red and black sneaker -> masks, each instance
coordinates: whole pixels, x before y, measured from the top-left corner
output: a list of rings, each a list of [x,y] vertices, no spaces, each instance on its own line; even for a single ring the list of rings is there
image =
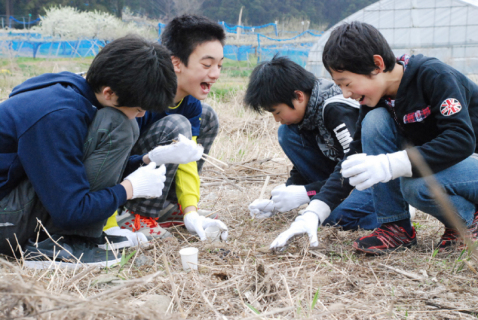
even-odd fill
[[[412,234],[410,235],[401,227],[392,222],[384,224],[369,235],[359,238],[353,243],[353,247],[357,250],[369,254],[382,254],[396,251],[411,247],[417,244],[415,229],[412,226]]]
[[[176,203],[171,203],[163,209],[160,213],[159,219],[157,221],[160,226],[164,228],[168,228],[174,226],[172,225],[180,226],[184,225],[184,215],[182,209],[180,205]],[[210,211],[198,209],[197,211],[200,216],[206,216],[212,219],[218,219],[218,214]]]
[[[466,247],[465,241],[461,237],[457,229],[453,228],[445,228],[445,232],[441,237],[440,241],[437,246],[439,252],[446,252],[465,249]],[[475,212],[474,219],[470,227],[468,227],[466,233],[466,237],[472,242],[478,242],[478,212]]]

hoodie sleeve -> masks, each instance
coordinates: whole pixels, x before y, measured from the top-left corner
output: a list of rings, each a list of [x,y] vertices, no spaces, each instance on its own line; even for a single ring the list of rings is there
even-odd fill
[[[94,192],[89,191],[90,187],[82,160],[82,149],[88,126],[82,113],[78,111],[73,116],[71,110],[66,111],[60,110],[47,114],[20,137],[18,144],[18,155],[26,173],[41,201],[51,216],[55,224],[59,227],[67,230],[85,227],[95,222],[105,220],[114,213],[117,207],[126,202],[126,192],[123,186],[119,185]]]

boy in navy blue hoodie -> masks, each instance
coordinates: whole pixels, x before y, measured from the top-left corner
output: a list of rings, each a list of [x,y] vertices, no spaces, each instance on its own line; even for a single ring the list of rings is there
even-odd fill
[[[28,80],[13,89],[9,99],[0,104],[0,239],[0,253],[9,254],[18,249],[17,245],[33,254],[39,254],[52,260],[72,259],[83,263],[104,265],[107,261],[106,252],[95,247],[93,240],[101,236],[105,220],[121,205],[129,199],[160,196],[165,177],[165,166],[159,168],[153,163],[137,170],[123,180],[121,178],[132,147],[140,134],[135,117],[141,117],[146,110],[162,111],[172,103],[176,88],[176,79],[168,50],[160,45],[135,36],[129,36],[114,41],[105,46],[95,58],[88,71],[86,79],[72,73],[45,74]],[[36,238],[37,218],[50,233],[51,239],[41,234]],[[27,261],[34,267],[45,267],[44,261]],[[108,260],[114,260],[111,251]]]
[[[332,32],[323,50],[323,62],[336,84],[342,89],[344,96],[356,99],[361,105],[358,127],[346,160],[338,164],[331,178],[314,198],[301,219],[316,228],[340,202],[354,186],[359,190],[371,188],[378,221],[382,225],[369,235],[356,240],[353,245],[356,250],[371,254],[390,252],[416,245],[416,233],[410,221],[407,202],[420,210],[432,215],[445,225],[445,231],[437,246],[440,251],[463,247],[464,241],[435,200],[427,184],[427,178],[420,176],[416,164],[411,162],[409,154],[416,152],[423,158],[432,171],[433,175],[449,198],[454,207],[456,216],[467,228],[466,236],[475,242],[478,234],[476,207],[478,200],[478,165],[476,135],[478,128],[478,86],[458,71],[438,60],[420,55],[396,59],[386,41],[377,29],[365,23],[353,22],[341,25]],[[296,230],[292,228],[279,236],[272,244],[273,248],[283,246]],[[297,225],[302,225],[303,221],[297,221]]]

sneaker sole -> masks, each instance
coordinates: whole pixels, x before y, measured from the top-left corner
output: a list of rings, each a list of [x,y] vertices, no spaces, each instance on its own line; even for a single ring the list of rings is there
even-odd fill
[[[418,240],[414,239],[409,244],[400,246],[396,248],[390,249],[372,249],[362,248],[358,247],[356,243],[354,242],[352,246],[356,250],[367,254],[374,255],[380,255],[399,251],[403,251],[407,249],[417,245],[417,241]]]
[[[42,261],[25,260],[23,265],[28,268],[35,269],[42,269],[57,268],[57,267],[61,268],[74,269],[83,266],[109,267],[116,263],[120,263],[120,259],[113,259],[111,260],[92,263],[72,263],[61,261],[54,261],[40,260]]]

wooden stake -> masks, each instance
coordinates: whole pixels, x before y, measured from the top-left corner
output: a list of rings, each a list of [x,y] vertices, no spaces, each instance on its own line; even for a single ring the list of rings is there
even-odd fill
[[[264,196],[265,191],[270,179],[270,177],[271,176],[267,175],[263,186],[260,194],[259,199],[263,199],[263,194]]]

